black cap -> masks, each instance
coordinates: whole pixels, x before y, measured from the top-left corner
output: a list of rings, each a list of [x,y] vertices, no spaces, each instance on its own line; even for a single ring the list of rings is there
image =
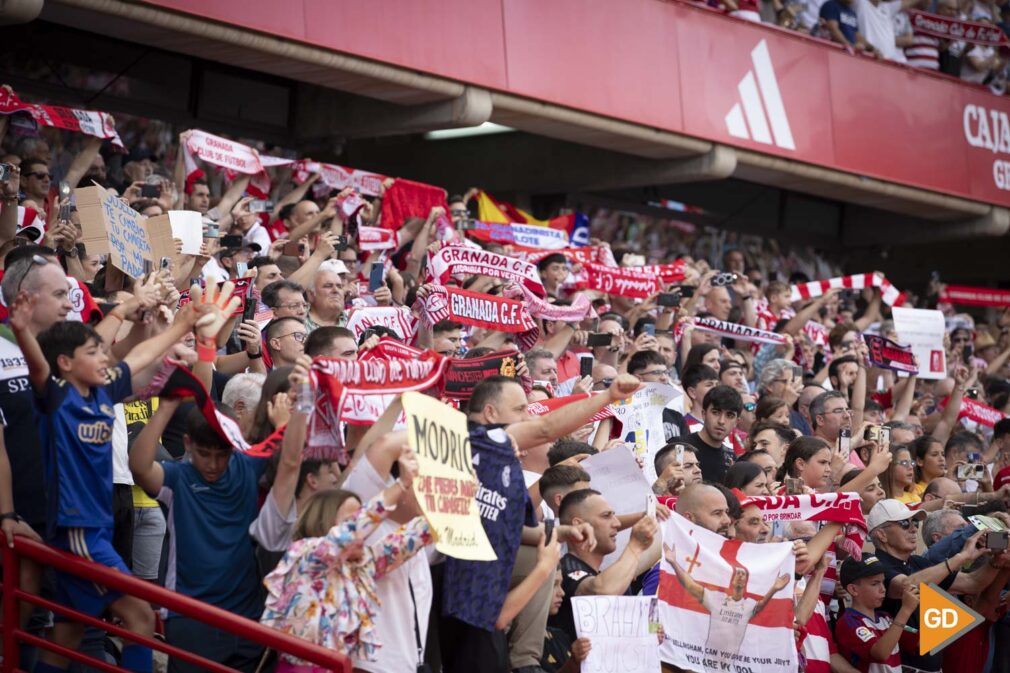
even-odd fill
[[[858,561],[850,557],[845,560],[841,565],[839,573],[839,580],[842,586],[846,587],[850,584],[862,578],[885,574],[883,566],[875,556],[869,555],[863,555],[862,560]]]
[[[261,246],[256,243],[246,243],[239,247],[223,248],[218,252],[218,259],[233,256],[242,251],[251,251],[257,253],[261,251]]]

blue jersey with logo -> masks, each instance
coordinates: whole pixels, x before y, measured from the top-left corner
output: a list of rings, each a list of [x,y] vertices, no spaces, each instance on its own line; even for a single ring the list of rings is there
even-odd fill
[[[166,586],[183,594],[246,617],[258,620],[263,607],[252,539],[248,531],[258,512],[258,484],[268,461],[234,451],[223,474],[214,483],[204,480],[190,462],[163,461],[164,481],[158,500],[169,505],[168,523],[171,545]]]
[[[525,484],[521,466],[515,454],[511,440],[501,426],[473,426],[470,431],[472,458],[479,484],[476,500],[484,530],[497,556],[497,561],[473,561],[446,558],[443,610],[445,614],[482,629],[493,631],[507,594],[524,524],[534,526],[538,524]]]
[[[48,521],[51,533],[55,527],[96,528],[113,526],[112,502],[113,482],[112,447],[112,430],[115,419],[113,407],[132,393],[131,375],[128,365],[121,363],[108,370],[109,383],[90,389],[88,396],[82,396],[72,384],[62,379],[50,378],[42,395],[35,397],[39,435],[43,451],[48,489]]]

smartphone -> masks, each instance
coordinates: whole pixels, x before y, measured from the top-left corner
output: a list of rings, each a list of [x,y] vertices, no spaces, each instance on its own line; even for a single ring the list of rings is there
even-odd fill
[[[376,290],[384,284],[384,278],[385,272],[384,265],[380,263],[376,263],[372,266],[369,278],[369,291],[374,293]]]
[[[880,440],[880,436],[881,426],[877,425],[869,425],[866,429],[864,433],[864,439],[868,441],[873,441],[877,442]]]
[[[988,531],[983,537],[984,547],[991,550],[997,550],[1001,551],[1007,549],[1010,542],[1010,532],[1006,531]]]
[[[145,259],[143,261],[143,272],[145,276],[150,274],[153,270],[153,261]]]
[[[297,257],[301,256],[303,252],[304,244],[294,241],[290,241],[284,245],[282,252],[283,256],[290,256]]]
[[[693,297],[695,293],[695,286],[680,286],[678,290],[679,293],[683,299],[688,299]]]
[[[251,292],[244,297],[245,304],[243,309],[242,320],[243,322],[253,320],[255,316],[257,307],[257,301],[252,295],[251,297]]]
[[[967,480],[969,479],[978,481],[983,479],[985,476],[985,466],[980,464],[974,464],[970,463],[957,466],[956,474],[957,480]]]
[[[719,272],[711,279],[710,284],[713,287],[721,287],[733,284],[737,279],[737,274],[730,272]]]
[[[13,165],[9,163],[0,163],[0,182],[6,181],[10,177],[13,167]]]
[[[979,392],[978,388],[968,388],[965,393],[966,397],[973,400],[978,400]]]
[[[787,495],[801,495],[804,491],[803,487],[804,485],[802,479],[798,478],[786,477],[784,484]]]
[[[477,221],[472,219],[465,219],[458,222],[458,226],[461,230],[465,231],[469,230],[473,230],[477,228]]]
[[[220,244],[222,248],[240,248],[243,244],[243,240],[241,235],[226,235],[220,238],[221,243]]]
[[[160,269],[164,270],[167,269],[171,269],[172,265],[172,259],[169,257],[161,257],[160,262]]]
[[[152,184],[146,183],[141,186],[141,198],[159,198],[161,195],[161,184]]]
[[[257,213],[272,212],[274,208],[274,204],[271,200],[254,199],[249,202],[249,211],[252,213]]]
[[[654,323],[647,323],[643,325],[643,333],[647,334],[651,336],[655,337],[656,332],[656,328]]]
[[[591,348],[598,347],[609,347],[612,343],[613,339],[613,335],[609,333],[590,333],[587,338],[587,346]]]
[[[679,307],[681,300],[681,294],[676,292],[670,293],[660,293],[657,297],[657,305],[667,307]]]
[[[338,240],[335,248],[337,252],[338,251],[342,251],[348,249],[348,238],[345,234],[338,235]]]
[[[236,262],[236,273],[239,278],[244,277],[248,269],[248,263],[244,262]]]
[[[580,377],[592,376],[592,372],[594,365],[594,358],[591,356],[584,355],[580,357]]]
[[[205,237],[209,239],[218,239],[220,236],[220,228],[218,222],[207,222],[207,228]]]
[[[551,541],[555,526],[555,519],[545,519],[544,523],[545,529],[545,545],[549,544]]]
[[[968,343],[963,346],[962,355],[964,364],[970,365],[973,355],[973,344]]]
[[[685,451],[683,444],[677,444],[674,448],[674,453],[676,462],[681,465],[683,464],[683,458]]]
[[[890,450],[891,442],[891,428],[885,426],[881,426],[879,435],[880,439],[880,446],[885,450]]]
[[[843,428],[839,430],[838,445],[839,450],[844,456],[848,457],[851,449],[851,429]]]

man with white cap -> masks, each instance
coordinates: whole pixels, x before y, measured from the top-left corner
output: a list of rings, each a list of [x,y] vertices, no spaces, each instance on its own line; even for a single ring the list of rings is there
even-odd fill
[[[995,568],[990,567],[968,574],[959,571],[989,551],[979,546],[982,533],[969,526],[955,532],[934,544],[924,556],[915,555],[919,524],[926,518],[926,512],[910,510],[904,503],[894,499],[883,499],[875,505],[867,518],[867,525],[884,573],[886,595],[882,608],[893,616],[898,613],[906,587],[930,582],[951,593],[974,594],[987,586],[996,572]],[[942,666],[942,655],[920,656],[918,652],[918,633],[904,632],[900,641],[902,664],[925,672],[940,671]],[[918,624],[919,616],[918,611],[909,619],[909,624]],[[961,549],[955,552],[957,541],[961,541]]]

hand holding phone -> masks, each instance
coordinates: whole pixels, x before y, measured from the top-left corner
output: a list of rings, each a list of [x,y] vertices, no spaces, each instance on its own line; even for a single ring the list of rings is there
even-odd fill
[[[613,335],[609,333],[590,333],[587,338],[587,346],[591,348],[600,347],[608,347],[612,345]]]
[[[594,358],[590,355],[580,355],[580,377],[592,376],[592,372],[594,364]]]
[[[373,264],[370,272],[369,281],[369,291],[373,293],[384,284],[384,276],[385,272],[384,265],[379,262]]]

